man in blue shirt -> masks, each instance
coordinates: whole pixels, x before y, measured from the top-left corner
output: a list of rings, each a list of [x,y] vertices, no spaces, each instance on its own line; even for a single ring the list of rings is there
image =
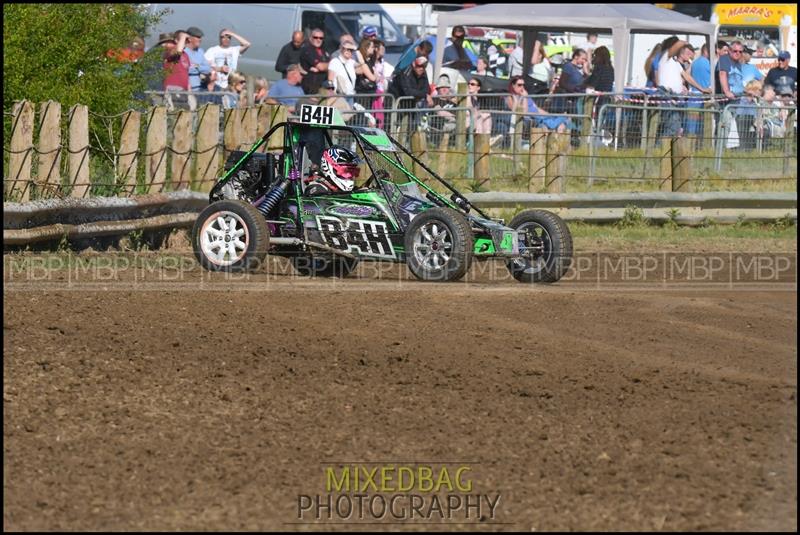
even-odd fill
[[[743,44],[738,40],[731,43],[729,54],[721,57],[719,62],[720,70],[720,84],[721,90],[729,99],[734,100],[744,93],[744,89],[742,67],[742,57],[744,50]]]
[[[298,101],[298,97],[303,97],[305,94],[300,84],[306,71],[298,64],[294,64],[287,67],[287,77],[274,83],[271,87],[267,96],[266,103],[283,105],[289,107],[289,113],[294,113]]]
[[[750,63],[751,58],[754,50],[744,46],[744,50],[742,56],[742,74],[743,78],[742,83],[746,87],[749,82],[753,80],[761,80],[765,77],[758,68]]]
[[[709,57],[709,50],[707,44],[703,44],[701,48],[701,55],[692,62],[690,74],[695,81],[703,88],[710,88],[711,84],[711,71]],[[700,93],[697,89],[690,85],[690,91],[693,93]]]
[[[199,47],[204,33],[198,28],[193,26],[185,30],[188,35],[186,52],[190,59],[189,78],[189,84],[192,91],[201,91],[205,90],[204,84],[202,83],[201,74],[209,76],[212,68],[205,57],[205,51]]]

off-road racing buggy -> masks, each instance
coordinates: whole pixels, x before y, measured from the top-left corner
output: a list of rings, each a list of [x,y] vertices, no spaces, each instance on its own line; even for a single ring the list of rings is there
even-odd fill
[[[298,273],[309,276],[347,276],[362,259],[404,262],[417,278],[428,281],[453,281],[464,277],[474,259],[504,258],[512,275],[521,282],[557,282],[568,269],[572,258],[572,238],[566,225],[557,215],[543,210],[527,210],[518,214],[507,226],[485,214],[383,130],[346,125],[335,108],[302,105],[299,120],[277,123],[247,151],[234,151],[225,164],[226,171],[210,191],[210,205],[201,212],[193,228],[193,246],[197,259],[205,269],[216,271],[258,270],[268,253],[289,257]],[[369,177],[360,186],[350,190],[316,193],[308,185],[331,160],[331,156],[346,153],[358,158],[348,164],[359,169],[346,177]]]

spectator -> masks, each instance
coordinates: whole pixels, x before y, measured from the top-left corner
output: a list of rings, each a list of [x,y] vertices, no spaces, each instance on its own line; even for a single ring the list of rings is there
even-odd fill
[[[484,56],[480,56],[477,61],[477,67],[472,72],[477,75],[484,76],[494,76],[489,70],[489,60]]]
[[[509,110],[517,113],[530,114],[536,114],[536,116],[526,115],[522,117],[522,124],[528,127],[532,126],[554,130],[560,133],[566,132],[567,129],[571,127],[571,122],[567,117],[552,115],[536,106],[533,98],[529,96],[525,86],[524,78],[521,76],[513,76],[509,82],[509,96],[504,98],[506,105]]]
[[[599,37],[597,33],[589,32],[587,35],[587,41],[577,47],[586,51],[588,57],[593,57],[593,52],[598,46],[597,42]]]
[[[239,35],[228,29],[222,29],[219,34],[219,38],[220,44],[209,48],[205,53],[205,57],[213,69],[217,74],[217,79],[216,83],[221,89],[225,90],[228,86],[228,78],[230,73],[238,70],[238,57],[250,48],[251,43]],[[240,44],[235,46],[231,46],[231,41],[234,37]]]
[[[719,65],[720,88],[725,96],[732,100],[736,100],[744,92],[743,77],[741,66],[741,61],[744,47],[741,42],[737,40],[731,43],[729,54],[720,58]]]
[[[474,66],[469,58],[463,48],[463,44],[465,37],[465,30],[463,26],[458,25],[453,27],[451,34],[451,38],[450,42],[446,47],[444,51],[443,66],[452,68],[461,71],[463,76],[467,77],[469,72]]]
[[[322,84],[318,94],[320,97],[319,104],[325,106],[330,106],[336,108],[341,114],[343,119],[348,122],[353,118],[352,107],[345,98],[336,94],[336,88],[334,82],[331,80],[325,80]]]
[[[200,46],[204,34],[199,28],[192,26],[185,31],[189,36],[187,41],[189,46],[186,50],[191,62],[189,73],[189,83],[192,91],[197,91],[202,90],[201,74],[210,74],[212,69],[208,61],[205,56],[205,52]]]
[[[692,77],[702,88],[711,89],[711,71],[709,57],[709,51],[708,44],[703,44],[701,48],[700,55],[691,64],[690,73]],[[699,93],[702,91],[692,86],[689,91],[695,93]]]
[[[742,83],[746,86],[750,81],[754,80],[763,81],[764,76],[756,66],[750,63],[751,56],[756,51],[745,46],[743,48],[741,70],[742,68]]]
[[[356,62],[354,57],[356,46],[347,41],[343,41],[339,50],[340,54],[336,57],[330,60],[328,68],[328,79],[332,81],[338,94],[345,95],[351,95],[355,94],[356,70]],[[352,97],[346,100],[351,106],[353,101]]]
[[[497,70],[500,69],[502,73],[506,74],[507,65],[506,58],[501,55],[497,47],[493,44],[487,49],[488,61],[488,69],[492,76],[497,76]]]
[[[659,79],[661,83],[658,88],[660,94],[670,96],[687,94],[686,82],[702,92],[708,92],[708,88],[702,88],[685,69],[684,65],[689,63],[694,55],[693,48],[688,44],[682,41],[677,41],[668,52],[669,56],[661,65],[659,69]],[[678,110],[665,110],[662,114],[664,124],[662,132],[665,137],[674,137],[683,135],[682,118],[682,112]],[[666,107],[677,107],[681,104],[667,100]]]
[[[554,69],[544,49],[541,45],[541,42],[537,40],[534,45],[534,49],[532,57],[532,68],[531,77],[534,81],[533,93],[547,93],[551,86],[555,74]]]
[[[282,47],[276,61],[275,70],[281,73],[284,80],[287,76],[287,69],[289,65],[300,63],[300,56],[304,41],[304,36],[302,31],[295,31],[292,35],[291,41]]]
[[[653,88],[657,87],[657,68],[661,54],[662,54],[661,43],[657,43],[654,47],[645,61],[644,67],[646,78],[646,87]]]
[[[787,51],[783,51],[778,54],[778,66],[770,69],[766,77],[765,83],[771,86],[775,89],[785,87],[795,88],[797,81],[797,69],[789,65],[791,54]]]
[[[762,82],[758,80],[751,80],[745,86],[745,90],[743,95],[739,102],[739,107],[736,111],[736,121],[740,144],[739,148],[743,150],[752,150],[756,148],[757,138],[757,129],[756,125],[757,111],[762,92],[763,86]]]
[[[430,94],[430,88],[426,71],[428,60],[423,56],[418,56],[412,63],[410,73],[401,76],[399,81],[401,94],[405,96],[414,97],[413,100],[409,99],[401,102],[400,107],[401,109],[433,107],[433,100]],[[415,130],[419,123],[420,119],[419,115],[415,113],[410,116],[409,125],[411,131]]]
[[[377,28],[374,26],[369,25],[365,26],[361,34],[362,40],[366,39],[375,41],[379,38]]]
[[[607,47],[601,46],[594,49],[592,62],[593,68],[591,73],[584,83],[587,88],[592,88],[597,91],[610,93],[613,92],[614,76],[614,70],[611,62],[610,53]]]
[[[288,107],[290,113],[294,113],[299,97],[305,96],[301,84],[306,71],[302,68],[300,64],[294,64],[287,67],[287,77],[274,83],[269,90],[266,102],[270,104],[280,104]]]
[[[587,78],[585,83],[587,90],[592,89],[599,92],[608,93],[612,93],[614,88],[614,70],[608,48],[603,45],[594,49],[592,63],[593,67],[590,76]],[[604,115],[601,127],[609,132],[613,131],[616,118],[612,110],[607,110]],[[614,97],[608,96],[599,96],[595,103],[595,110],[601,110],[603,106],[612,102]]]
[[[356,93],[375,93],[377,88],[377,78],[374,73],[375,55],[375,41],[368,38],[364,38],[359,45],[359,47],[355,54],[356,66]],[[371,103],[368,98],[367,102],[361,104],[371,108]]]
[[[690,67],[690,72],[691,76],[701,88],[706,89],[710,94],[711,90],[711,69],[709,59],[709,49],[708,44],[703,44],[700,51],[700,56],[696,57]],[[687,105],[689,109],[687,114],[686,131],[688,134],[697,136],[703,138],[703,123],[702,118],[703,112],[700,112],[704,104],[702,99],[698,98],[693,98],[688,100]],[[689,89],[690,94],[699,96],[704,92],[696,87],[692,86]]]
[[[577,49],[573,51],[571,62],[565,64],[562,70],[559,80],[556,92],[564,94],[577,93],[581,93],[585,91],[585,76],[583,72],[584,65],[587,60],[587,53],[582,49]],[[562,112],[573,113],[578,112],[577,107],[577,97],[560,97],[555,100],[551,109]]]
[[[763,88],[763,96],[760,103],[763,107],[759,110],[761,114],[757,117],[756,126],[760,134],[765,141],[764,148],[768,150],[771,139],[784,137],[786,132],[784,112],[780,103],[776,101],[776,93],[774,87],[766,84]]]
[[[729,55],[730,48],[727,42],[720,40],[716,44],[716,55],[717,61],[715,65],[715,70],[714,75],[716,92],[721,94],[721,85],[719,75],[720,63],[721,57]]]
[[[179,30],[173,33],[162,33],[159,38],[157,45],[161,45],[164,49],[163,58],[164,77],[163,88],[166,91],[189,91],[189,74],[190,60],[188,55],[185,50],[187,35],[184,31]]]
[[[436,87],[437,96],[434,100],[434,106],[437,110],[431,119],[431,127],[437,132],[446,132],[450,133],[455,131],[456,123],[456,116],[454,112],[448,110],[455,107],[456,103],[451,95],[452,91],[450,78],[445,74],[439,77]],[[439,143],[438,136],[434,136],[431,141],[435,144]]]
[[[310,41],[304,45],[301,51],[300,62],[301,67],[307,72],[302,81],[302,88],[305,94],[313,95],[317,93],[322,82],[328,78],[328,66],[330,59],[330,55],[323,49],[324,33],[320,28],[314,28],[311,32]]]
[[[331,54],[331,60],[339,56],[340,56],[340,50],[342,45],[347,42],[354,46],[353,47],[357,48],[354,38],[349,34],[346,33],[341,35],[340,40],[340,47]]]
[[[491,114],[487,111],[483,111],[484,101],[479,95],[482,88],[482,83],[478,78],[472,77],[467,84],[468,97],[465,104],[470,108],[470,112],[466,115],[467,129],[472,121],[475,134],[491,134],[492,124]]]
[[[233,72],[229,76],[229,84],[223,103],[223,108],[242,108],[247,107],[248,103],[247,101],[246,80],[244,76],[239,73]]]
[[[137,35],[133,39],[128,47],[121,49],[112,49],[107,51],[106,56],[111,59],[113,59],[120,63],[136,63],[144,54],[144,50],[145,44],[143,39]]]
[[[269,84],[267,80],[261,76],[256,79],[255,86],[254,101],[256,105],[264,103],[267,97],[268,92],[269,88]]]
[[[221,89],[217,83],[217,73],[213,71],[208,75],[201,75],[203,82],[202,92],[220,92]],[[223,105],[223,94],[216,95],[200,94],[196,96],[197,105],[207,104]]]
[[[659,53],[655,55],[651,63],[652,75],[654,83],[653,87],[657,87],[660,85],[659,74],[660,64],[674,54],[669,54],[672,48],[679,40],[677,36],[673,35],[662,42],[659,48]]]

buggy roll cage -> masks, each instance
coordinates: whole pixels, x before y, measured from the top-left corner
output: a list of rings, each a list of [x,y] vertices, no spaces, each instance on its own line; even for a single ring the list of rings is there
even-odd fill
[[[218,193],[221,188],[263,144],[267,142],[274,132],[281,128],[286,128],[284,145],[289,147],[292,159],[284,159],[284,176],[289,176],[291,168],[297,168],[296,161],[301,159],[305,142],[295,138],[293,128],[299,127],[308,128],[322,128],[328,144],[333,145],[328,130],[339,130],[351,133],[360,145],[363,153],[367,154],[365,147],[384,159],[427,192],[426,197],[435,203],[468,214],[472,208],[483,218],[492,219],[473,204],[448,182],[423,163],[389,134],[379,129],[392,143],[396,147],[453,194],[448,198],[437,192],[405,167],[397,156],[391,158],[383,151],[364,137],[378,129],[369,129],[362,127],[331,125],[323,126],[292,121],[285,121],[272,126],[217,182],[212,188],[209,194],[210,202]],[[384,180],[375,169],[369,158],[364,158],[371,172],[370,178],[365,182],[363,187],[369,187],[374,180]],[[295,196],[299,202],[301,188],[295,186]],[[385,170],[381,174],[385,176]],[[393,180],[389,181],[397,185]]]

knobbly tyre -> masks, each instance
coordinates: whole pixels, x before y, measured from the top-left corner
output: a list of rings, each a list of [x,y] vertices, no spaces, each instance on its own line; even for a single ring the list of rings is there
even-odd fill
[[[298,273],[308,276],[347,276],[362,259],[404,262],[417,278],[427,281],[454,281],[463,278],[474,259],[504,258],[512,275],[521,282],[557,282],[569,268],[572,257],[572,239],[568,228],[560,217],[545,210],[526,210],[516,215],[507,227],[499,220],[492,220],[387,133],[379,129],[346,125],[337,111],[330,107],[303,105],[298,119],[276,124],[247,151],[233,152],[226,162],[224,174],[209,192],[210,205],[200,213],[192,232],[194,253],[203,267],[213,271],[250,271],[259,269],[268,254],[289,257]],[[369,177],[358,187],[353,187],[357,178]]]

